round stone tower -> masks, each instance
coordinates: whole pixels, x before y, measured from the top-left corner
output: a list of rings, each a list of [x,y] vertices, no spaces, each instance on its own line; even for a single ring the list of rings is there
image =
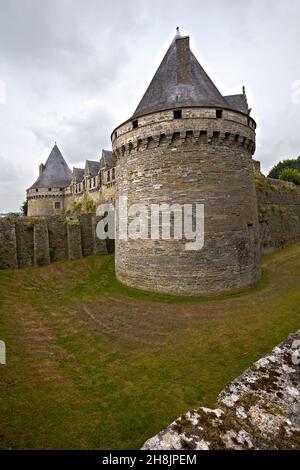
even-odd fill
[[[71,184],[71,171],[68,166],[58,147],[55,142],[55,144],[45,164],[41,164],[39,167],[39,177],[31,187],[27,191],[27,199],[28,205],[27,216],[35,216],[58,215],[62,214],[64,209],[64,189]]]
[[[244,89],[241,95],[222,96],[189,49],[189,37],[181,37],[178,32],[133,116],[114,130],[112,134],[113,150],[117,158],[117,182],[116,199],[127,196],[128,208],[133,204],[146,204],[148,208],[153,204],[204,205],[204,244],[202,249],[188,249],[184,238],[163,239],[161,235],[154,240],[149,234],[149,238],[133,239],[120,236],[119,218],[124,216],[124,207],[116,206],[116,275],[120,281],[130,286],[160,293],[189,296],[206,296],[243,290],[255,285],[260,280],[260,258],[256,193],[253,172],[252,156],[255,150],[255,121],[251,118]],[[162,231],[162,218],[158,223]]]

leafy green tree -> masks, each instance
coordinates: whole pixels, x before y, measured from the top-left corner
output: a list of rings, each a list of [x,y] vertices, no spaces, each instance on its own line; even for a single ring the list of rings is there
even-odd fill
[[[280,180],[292,182],[296,184],[296,185],[300,185],[300,171],[296,170],[298,169],[291,168],[287,168],[280,174],[279,178]]]
[[[269,173],[268,177],[276,179],[279,179],[280,174],[286,169],[291,168],[295,169],[299,171],[300,171],[300,155],[298,158],[292,159],[288,159],[281,161],[273,167]]]
[[[95,213],[96,211],[96,206],[94,201],[92,200],[86,200],[85,203],[85,211],[88,213]]]
[[[28,207],[28,203],[26,199],[21,206],[20,208],[21,212],[21,213],[23,216],[27,216]]]

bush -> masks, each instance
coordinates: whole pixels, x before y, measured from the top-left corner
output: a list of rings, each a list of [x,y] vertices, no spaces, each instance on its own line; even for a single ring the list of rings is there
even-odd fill
[[[291,182],[297,184],[295,185],[300,185],[300,171],[296,170],[298,169],[291,168],[287,168],[279,175],[279,179],[285,181]]]
[[[300,171],[300,156],[297,158],[293,159],[289,159],[282,161],[281,161],[272,168],[268,176],[268,177],[276,179],[279,179],[282,172],[287,169],[290,168],[296,169],[296,170]]]

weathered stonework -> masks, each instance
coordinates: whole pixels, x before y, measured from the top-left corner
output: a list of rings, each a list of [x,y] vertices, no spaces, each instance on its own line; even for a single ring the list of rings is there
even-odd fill
[[[80,259],[82,256],[82,247],[81,228],[79,220],[76,218],[66,219],[67,230],[68,246],[68,259],[71,260]]]
[[[7,219],[0,219],[0,266],[2,269],[11,268],[18,268],[17,255],[17,244],[16,239],[15,222],[13,218],[12,220],[5,218]]]
[[[67,250],[68,252],[67,246],[68,242],[67,237],[67,231],[65,221],[65,216],[47,216],[48,232],[49,243],[49,247],[51,262],[58,261],[62,260],[67,258]]]
[[[157,292],[179,295],[210,295],[241,290],[256,284],[260,278],[258,223],[255,184],[253,175],[252,154],[255,148],[255,122],[238,112],[224,110],[223,119],[216,119],[216,109],[182,109],[182,119],[174,120],[173,109],[139,118],[139,127],[134,129],[131,122],[127,122],[115,130],[112,139],[113,149],[117,157],[117,178],[116,201],[121,196],[128,196],[128,206],[135,203],[158,204],[181,204],[204,203],[205,213],[205,247],[199,251],[185,251],[186,240],[120,240],[118,223],[116,237],[116,273],[119,280],[131,286]]]
[[[279,180],[274,180],[258,176],[257,181],[258,215],[259,217],[260,239],[261,249],[262,253],[269,252],[277,248],[280,248],[296,242],[300,241],[300,188],[291,183],[283,182]]]
[[[30,218],[18,218],[15,223],[16,231],[17,251],[18,267],[21,268],[30,266],[34,264],[34,244],[33,233],[35,220]]]
[[[49,242],[48,229],[47,222],[45,218],[40,218],[34,222],[33,233],[34,240],[33,238],[34,250],[34,264],[37,266],[47,265],[50,264],[50,257]]]
[[[63,216],[31,217],[9,218],[0,218],[0,269],[47,265],[51,262],[67,259],[79,259],[84,256],[97,255],[105,255],[114,251],[114,240],[99,240],[96,233],[96,227],[100,218],[90,214],[86,214],[77,217],[67,218]]]
[[[287,341],[280,344],[268,355],[258,361],[235,380],[219,395],[215,409],[201,407],[188,412],[176,420],[166,429],[147,441],[143,446],[142,450],[216,450],[229,449],[233,450],[284,449],[300,449],[300,329],[296,334],[290,335]]]

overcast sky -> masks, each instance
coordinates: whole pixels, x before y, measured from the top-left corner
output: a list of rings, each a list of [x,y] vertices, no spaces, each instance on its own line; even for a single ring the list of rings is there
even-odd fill
[[[191,49],[223,95],[239,93],[245,85],[252,114],[258,125],[256,159],[260,160],[265,173],[279,160],[300,155],[300,0],[163,0],[0,0],[0,211],[18,210],[25,197],[25,189],[32,184],[37,176],[39,163],[44,162],[56,140],[70,167],[82,165],[85,159],[98,159],[102,148],[110,149],[110,134],[113,128],[132,115],[175,34],[176,25],[180,26],[181,34],[190,36]]]

